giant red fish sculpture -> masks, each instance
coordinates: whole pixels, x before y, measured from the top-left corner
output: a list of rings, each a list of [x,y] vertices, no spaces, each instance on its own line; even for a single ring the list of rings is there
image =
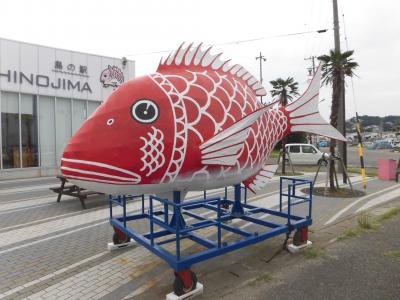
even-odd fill
[[[209,49],[182,45],[159,65],[155,73],[133,79],[119,86],[82,126],[67,145],[61,163],[62,174],[71,181],[82,187],[110,194],[167,193],[173,191],[203,190],[243,183],[253,191],[261,189],[276,171],[277,165],[268,165],[267,160],[277,142],[292,132],[309,132],[341,140],[346,139],[322,118],[318,111],[318,98],[321,73],[319,69],[306,92],[298,99],[284,107],[273,108],[274,104],[264,105],[258,101],[257,96],[265,96],[266,92],[262,85],[242,66],[221,60],[221,54],[212,55]]]

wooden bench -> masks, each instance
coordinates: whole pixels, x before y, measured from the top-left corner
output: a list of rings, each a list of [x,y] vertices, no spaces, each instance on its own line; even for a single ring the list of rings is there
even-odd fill
[[[57,176],[57,177],[61,182],[61,186],[59,187],[54,187],[49,189],[53,191],[53,192],[58,193],[57,202],[61,202],[61,196],[63,195],[67,195],[78,198],[80,201],[83,208],[84,209],[86,209],[85,201],[84,201],[88,196],[93,195],[103,195],[103,193],[91,191],[81,188],[76,185],[70,184],[68,184],[68,180],[65,177],[61,176]]]

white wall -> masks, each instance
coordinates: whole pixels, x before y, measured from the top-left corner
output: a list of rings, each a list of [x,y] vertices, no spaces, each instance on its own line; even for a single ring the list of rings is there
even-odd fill
[[[125,81],[135,77],[135,61],[127,61],[124,67],[121,58],[113,58],[47,47],[4,39],[0,39],[0,102],[4,92],[14,93],[18,111],[18,93],[39,95],[39,101],[42,105],[37,113],[39,117],[38,123],[39,127],[38,149],[41,160],[41,166],[25,168],[14,167],[0,170],[0,179],[6,179],[42,176],[51,176],[60,172],[57,166],[64,146],[72,134],[70,127],[72,123],[72,130],[76,131],[85,118],[104,100],[111,94],[114,88],[112,86],[104,87],[100,80],[100,76],[103,70],[107,69],[108,65],[118,67],[123,72]],[[63,103],[66,109],[75,110],[72,112],[62,113],[57,110],[54,115],[55,99],[59,111]],[[63,68],[60,70],[55,68],[56,61],[61,62]],[[87,74],[80,73],[80,66],[87,67]],[[0,127],[0,153],[2,153],[2,131]],[[74,71],[66,67],[70,64],[76,67]],[[77,86],[68,88],[68,81]],[[45,103],[51,104],[46,112]],[[21,130],[17,128],[17,132],[21,137]],[[2,159],[0,154],[0,164],[2,166]],[[43,114],[47,115],[43,120]],[[77,85],[79,81],[79,91]],[[59,82],[61,86],[57,88]]]
[[[113,92],[113,87],[104,87],[100,81],[101,72],[109,66],[107,65],[116,66],[121,69],[124,75],[125,81],[135,77],[135,61],[128,61],[124,67],[120,58],[113,58],[47,47],[3,39],[0,39],[0,75],[0,90],[61,97],[70,98],[92,100],[104,100]],[[57,89],[59,78],[61,83],[71,81],[74,85],[79,82],[80,88],[79,92],[77,87],[73,88],[67,84]],[[56,61],[61,62],[63,69],[59,72],[55,72],[55,65]],[[33,79],[33,83],[28,82],[25,78],[20,78],[20,72],[26,75],[29,79]],[[87,74],[80,74],[80,66],[87,67]],[[66,67],[72,64],[76,69],[72,73]],[[90,88],[91,92],[86,88],[82,88],[85,85]]]

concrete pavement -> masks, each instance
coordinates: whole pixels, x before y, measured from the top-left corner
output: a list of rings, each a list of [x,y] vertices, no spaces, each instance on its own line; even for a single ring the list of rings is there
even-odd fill
[[[31,180],[0,182],[0,258],[2,265],[0,272],[0,298],[19,299],[26,297],[36,299],[60,299],[64,298],[83,299],[98,299],[102,297],[110,299],[117,299],[133,297],[153,299],[161,297],[171,290],[172,276],[170,268],[162,261],[142,247],[131,248],[111,253],[106,251],[106,244],[111,240],[112,230],[108,223],[108,211],[107,200],[103,197],[95,197],[87,201],[88,210],[82,210],[78,200],[67,197],[59,203],[55,203],[56,195],[48,190],[48,186],[58,182],[51,178]],[[236,263],[246,262],[246,257],[264,258],[273,255],[283,236],[252,247],[240,250],[195,266],[194,269],[206,288],[206,297],[212,297],[224,282],[210,279],[216,270],[230,274],[230,267]],[[324,227],[326,221],[358,199],[335,199],[315,197],[313,206],[314,230]],[[276,207],[278,200],[277,193],[278,183],[276,179],[257,195],[251,195],[249,200],[257,205],[271,208]],[[371,178],[368,186],[370,192],[386,189],[395,191],[399,187],[392,182],[382,182]],[[357,209],[373,200],[374,197],[366,197],[339,215],[337,220],[354,214]],[[139,203],[132,203],[128,209],[134,210],[139,207]],[[354,177],[356,187],[360,188],[360,177]],[[194,247],[190,242],[183,247]],[[231,285],[235,283],[228,280],[227,284]],[[240,222],[241,227],[248,225]]]

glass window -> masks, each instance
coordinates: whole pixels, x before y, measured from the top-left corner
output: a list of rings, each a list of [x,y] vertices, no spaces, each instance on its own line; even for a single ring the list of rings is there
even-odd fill
[[[55,106],[54,101],[54,97],[40,96],[39,101],[40,101],[39,110],[40,137],[40,148],[41,166],[48,167],[55,166],[56,158],[55,128],[55,117],[54,112]]]
[[[21,94],[21,136],[22,158],[22,167],[38,167],[38,130],[37,107],[37,95],[31,95]]]
[[[300,146],[290,146],[290,153],[300,153]]]
[[[72,132],[74,133],[80,128],[82,124],[86,119],[86,101],[77,100],[73,100],[73,105],[72,124]]]
[[[69,141],[71,137],[72,132],[71,127],[71,99],[57,98],[56,101],[56,152],[57,164],[59,165],[65,147]]]
[[[316,152],[316,150],[311,146],[302,146],[302,149],[303,153],[308,153],[315,154]]]
[[[92,113],[96,110],[99,105],[100,107],[101,102],[95,101],[88,101],[88,118],[90,117]]]
[[[3,168],[16,168],[20,167],[20,150],[19,127],[19,97],[17,93],[13,93],[1,92],[1,119],[2,141],[2,152]]]

